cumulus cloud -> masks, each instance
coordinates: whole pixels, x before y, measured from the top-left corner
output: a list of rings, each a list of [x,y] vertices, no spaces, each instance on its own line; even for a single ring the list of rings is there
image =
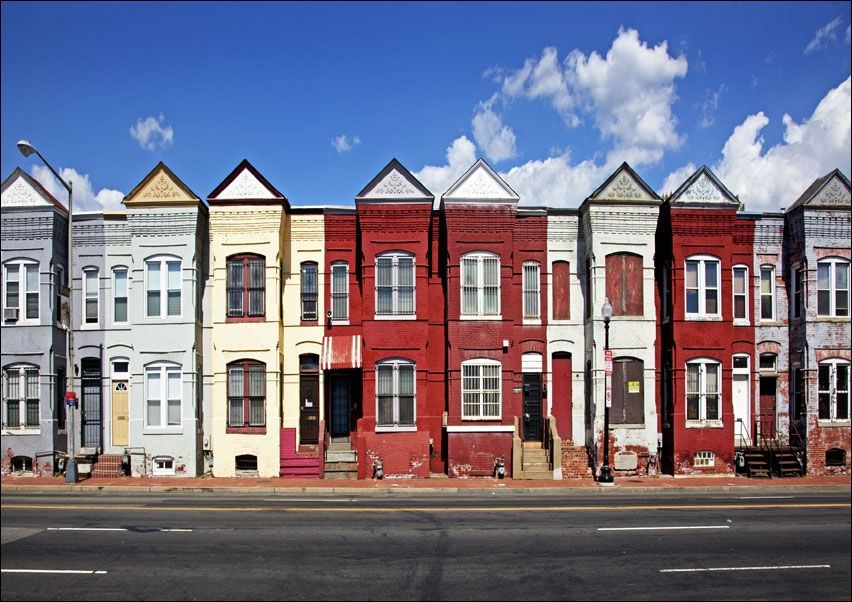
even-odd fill
[[[804,51],[804,55],[826,47],[830,41],[836,40],[837,36],[836,31],[842,24],[841,18],[837,17],[817,31],[813,39],[809,42]],[[848,27],[847,29],[847,39],[848,37]]]
[[[848,177],[852,168],[852,78],[847,78],[844,82],[827,93],[809,118],[797,123],[788,115],[783,115],[784,137],[781,143],[766,149],[760,132],[770,121],[763,112],[750,115],[737,127],[726,142],[722,151],[722,159],[711,168],[724,184],[739,197],[748,211],[777,211],[782,207],[787,207],[799,197],[816,178],[825,175],[837,167]]]
[[[131,126],[129,131],[132,138],[137,140],[141,148],[152,151],[158,148],[165,148],[173,144],[174,136],[174,131],[172,127],[164,125],[164,117],[161,113],[158,118],[153,117],[139,118],[134,126]]]
[[[472,121],[473,135],[477,145],[482,149],[488,159],[495,162],[516,157],[517,153],[515,141],[515,134],[511,128],[503,124],[501,117],[491,109],[497,97],[496,95],[487,101],[479,103],[476,113]]]
[[[95,193],[91,184],[88,174],[79,174],[74,168],[62,168],[58,171],[63,180],[71,185],[73,191],[72,208],[74,213],[88,211],[124,211],[122,201],[125,195],[118,190],[103,189]],[[36,165],[31,169],[31,175],[62,204],[67,206],[68,196],[67,191],[46,166]]]
[[[412,174],[436,197],[435,201],[436,207],[439,203],[441,195],[453,185],[476,161],[476,146],[465,136],[461,136],[452,142],[446,152],[447,164],[442,166],[427,166]]]
[[[332,139],[331,144],[332,146],[338,153],[350,151],[356,146],[360,145],[361,143],[359,136],[354,136],[350,138],[345,135],[341,135]]]

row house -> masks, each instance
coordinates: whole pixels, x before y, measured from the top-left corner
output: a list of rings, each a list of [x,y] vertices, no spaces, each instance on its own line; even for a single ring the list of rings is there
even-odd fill
[[[784,214],[743,212],[738,199],[704,166],[664,201],[625,162],[576,209],[530,207],[481,159],[437,199],[395,158],[356,195],[354,206],[295,207],[247,161],[243,161],[202,201],[160,162],[124,200],[125,211],[73,214],[74,262],[66,261],[68,211],[26,173],[18,169],[3,183],[3,470],[53,470],[73,424],[84,471],[134,474],[336,478],[409,478],[491,476],[500,462],[512,478],[589,478],[599,475],[606,455],[617,476],[662,472],[678,475],[739,472],[748,449],[769,441],[798,449],[807,473],[848,472],[850,184],[839,170],[819,179]],[[63,404],[69,368],[80,408]]]

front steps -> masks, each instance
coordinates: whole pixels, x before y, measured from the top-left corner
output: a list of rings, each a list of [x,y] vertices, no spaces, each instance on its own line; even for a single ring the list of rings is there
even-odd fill
[[[512,478],[516,480],[553,480],[553,471],[551,467],[549,455],[547,449],[524,446],[522,449],[522,465],[520,474],[513,474]]]
[[[348,442],[331,442],[325,453],[324,470],[324,479],[329,480],[356,480],[358,477],[358,472],[357,451],[351,449]]]

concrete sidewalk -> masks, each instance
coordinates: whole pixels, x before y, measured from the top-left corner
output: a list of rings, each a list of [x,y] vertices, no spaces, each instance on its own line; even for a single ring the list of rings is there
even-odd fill
[[[87,478],[75,483],[66,483],[64,477],[40,477],[11,475],[2,477],[0,488],[2,492],[166,493],[195,492],[286,494],[306,493],[315,494],[345,493],[350,494],[436,493],[443,494],[484,492],[494,494],[498,492],[566,494],[573,492],[637,492],[642,489],[661,493],[676,490],[736,491],[745,494],[754,491],[778,490],[782,492],[825,490],[850,490],[851,479],[849,475],[760,478],[750,478],[732,475],[710,476],[692,476],[616,477],[614,485],[604,486],[591,479],[551,480],[529,480],[499,479],[487,477],[451,478],[440,475],[427,479],[394,478],[358,480],[285,479],[277,478],[216,478],[146,477]]]

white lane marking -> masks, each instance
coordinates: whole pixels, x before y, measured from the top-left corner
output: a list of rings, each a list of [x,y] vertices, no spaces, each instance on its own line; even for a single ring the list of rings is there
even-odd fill
[[[58,570],[41,569],[43,570],[35,569],[2,569],[0,572],[5,573],[23,573],[46,574],[74,574],[97,575],[107,574],[107,571],[103,570]]]
[[[725,571],[740,571],[763,570],[779,570],[802,569],[831,568],[831,565],[824,564],[822,565],[790,565],[768,566],[736,567],[721,567],[703,568],[681,569],[661,569],[660,573],[704,572]]]
[[[48,531],[111,531],[126,532],[131,531],[131,529],[125,528],[72,528],[66,527],[64,528],[47,528]],[[192,532],[192,529],[179,529],[157,528],[152,528],[151,531],[168,532]]]
[[[719,526],[666,526],[644,527],[631,527],[609,528],[599,528],[598,531],[636,531],[649,530],[647,531],[656,530],[677,530],[700,529],[728,529],[729,525],[721,525]]]

